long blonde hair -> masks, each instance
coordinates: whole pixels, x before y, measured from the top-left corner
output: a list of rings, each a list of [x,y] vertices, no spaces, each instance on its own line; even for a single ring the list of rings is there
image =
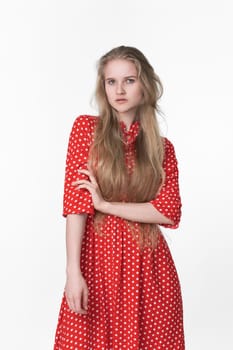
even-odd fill
[[[120,46],[113,49],[101,57],[98,63],[98,70],[95,94],[96,99],[99,110],[99,115],[89,159],[103,196],[108,201],[120,201],[123,195],[126,196],[128,202],[148,202],[154,198],[164,180],[164,172],[162,166],[164,151],[163,141],[160,135],[157,119],[157,114],[160,110],[158,105],[158,101],[164,91],[160,80],[153,68],[141,51],[133,47],[125,46]],[[144,96],[143,104],[139,106],[136,117],[140,123],[140,129],[135,144],[136,151],[135,164],[132,175],[129,175],[125,162],[124,151],[121,129],[118,121],[116,112],[109,103],[105,91],[104,74],[104,70],[106,63],[115,59],[122,59],[129,60],[135,64],[139,78],[141,82]],[[155,248],[157,244],[159,233],[158,226],[154,224],[138,223],[139,231],[139,244],[142,249],[146,245]],[[102,235],[101,226],[105,215],[96,211],[95,226],[98,233]],[[128,221],[133,233],[133,237],[136,238],[135,226],[133,222]]]

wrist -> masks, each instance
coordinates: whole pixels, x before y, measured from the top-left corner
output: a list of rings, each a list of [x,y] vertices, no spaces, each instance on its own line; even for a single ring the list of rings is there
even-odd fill
[[[102,213],[109,214],[110,214],[110,207],[111,203],[106,201],[103,201],[102,205],[101,203],[101,208],[98,210],[101,211]]]
[[[66,274],[67,276],[76,275],[81,275],[82,273],[80,267],[81,266],[75,265],[67,265],[66,270]]]

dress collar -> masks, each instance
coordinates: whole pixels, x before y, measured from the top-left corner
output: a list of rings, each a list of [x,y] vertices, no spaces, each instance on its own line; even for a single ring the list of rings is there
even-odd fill
[[[135,120],[131,125],[129,130],[127,132],[127,127],[125,123],[122,121],[119,122],[119,124],[123,134],[124,140],[127,144],[130,144],[134,142],[139,133],[140,128],[140,124],[139,120]]]

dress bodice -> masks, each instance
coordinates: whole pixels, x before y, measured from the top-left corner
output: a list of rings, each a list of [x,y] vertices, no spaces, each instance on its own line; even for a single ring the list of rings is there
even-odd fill
[[[139,133],[140,129],[140,122],[137,120],[131,124],[129,131],[127,128],[126,124],[122,121],[119,122],[121,128],[124,147],[126,165],[129,173],[130,174],[132,173],[135,162],[136,152],[136,146],[135,148],[136,139]]]

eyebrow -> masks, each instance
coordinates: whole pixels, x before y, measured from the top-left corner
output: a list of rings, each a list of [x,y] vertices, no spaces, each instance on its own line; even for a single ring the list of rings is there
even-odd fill
[[[137,78],[137,76],[133,75],[128,76],[124,77],[125,79],[132,78]],[[104,79],[107,80],[115,79],[116,78],[110,77]]]

